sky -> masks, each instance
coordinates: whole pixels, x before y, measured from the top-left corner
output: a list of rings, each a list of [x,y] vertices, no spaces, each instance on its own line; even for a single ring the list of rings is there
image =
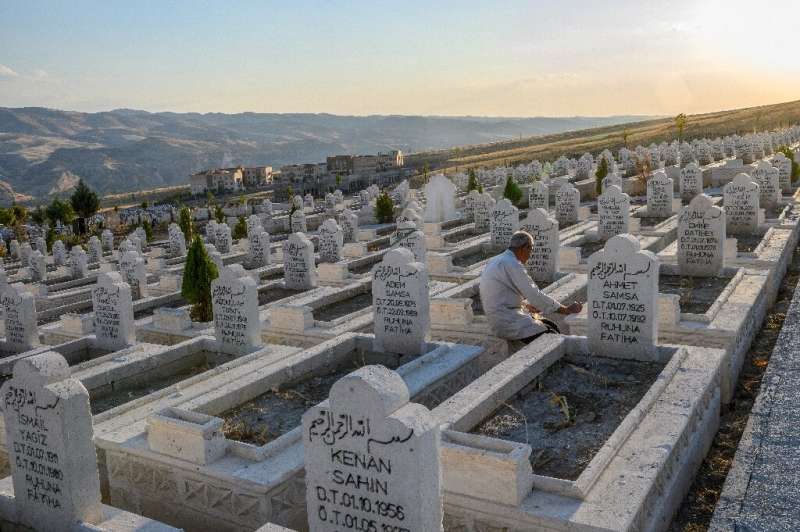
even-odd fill
[[[272,1],[68,0],[0,0],[0,107],[38,106],[89,112],[121,108],[183,112],[322,112],[350,115],[389,114],[420,115],[547,116],[699,113],[799,99],[800,66],[792,39],[797,0],[763,1],[724,0],[632,1],[535,0],[523,1],[368,1],[302,0]]]

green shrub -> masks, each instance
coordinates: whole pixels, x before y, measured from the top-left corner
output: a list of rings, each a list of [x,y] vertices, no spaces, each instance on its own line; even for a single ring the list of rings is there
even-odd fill
[[[790,147],[784,145],[779,147],[776,151],[784,154],[791,162],[791,180],[794,181],[800,178],[800,163],[795,161],[794,153]]]
[[[511,202],[512,204],[517,205],[521,200],[523,196],[522,190],[519,186],[514,180],[513,176],[510,173],[507,178],[505,187],[503,192],[503,196]]]
[[[216,266],[206,252],[204,244],[200,238],[196,237],[192,242],[187,254],[181,291],[182,296],[193,305],[190,314],[193,321],[206,322],[213,320],[213,308],[211,298],[211,282],[218,277],[219,273]]]
[[[474,169],[470,168],[468,171],[469,179],[467,189],[467,194],[472,190],[476,190],[480,193],[483,193],[483,188],[478,180]]]
[[[236,224],[233,229],[232,234],[232,239],[237,240],[242,239],[247,237],[247,224],[245,219],[243,216],[239,216]]]
[[[392,223],[394,220],[394,204],[387,192],[383,192],[376,200],[375,212],[375,216],[379,224],[380,223]]]
[[[599,196],[602,192],[602,182],[604,178],[608,175],[608,162],[605,157],[601,157],[595,174],[596,180],[596,192]]]

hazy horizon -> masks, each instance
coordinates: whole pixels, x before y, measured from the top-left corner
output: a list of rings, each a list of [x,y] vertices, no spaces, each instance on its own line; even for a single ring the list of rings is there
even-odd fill
[[[400,4],[388,2],[225,2],[135,2],[87,0],[68,2],[35,1],[0,5],[0,105],[7,107],[42,107],[93,112],[124,108],[155,112],[329,114],[344,116],[378,115],[511,118],[640,115],[655,116],[708,112],[797,100],[793,87],[800,81],[800,66],[792,58],[791,26],[780,32],[780,13],[792,13],[793,3],[786,0],[761,2],[757,8],[741,0],[642,2],[623,0],[609,4],[582,0],[561,4],[510,1],[497,6],[474,1],[427,3],[415,0]]]

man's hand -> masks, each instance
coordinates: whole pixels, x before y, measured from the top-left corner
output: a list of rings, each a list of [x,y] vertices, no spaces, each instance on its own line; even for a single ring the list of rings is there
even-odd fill
[[[557,312],[563,315],[576,314],[581,312],[582,308],[582,304],[578,302],[574,302],[568,306],[562,306]]]
[[[528,303],[524,303],[523,305],[526,311],[530,313],[531,314],[539,314],[539,310],[535,307],[532,305]]]

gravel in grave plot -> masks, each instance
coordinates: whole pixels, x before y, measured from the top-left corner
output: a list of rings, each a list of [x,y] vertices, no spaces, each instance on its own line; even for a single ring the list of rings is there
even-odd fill
[[[474,231],[465,231],[457,234],[449,235],[444,237],[444,241],[447,243],[453,244],[461,242],[480,235],[484,233],[478,233]]]
[[[301,424],[302,415],[310,408],[327,399],[331,387],[339,379],[357,369],[360,365],[354,362],[322,376],[308,378],[294,384],[289,384],[267,391],[248,402],[218,415],[224,422],[222,429],[226,438],[246,443],[262,446],[290,431]]]
[[[596,252],[604,248],[607,241],[599,240],[597,241],[587,242],[580,244],[581,254],[581,258],[584,260],[588,260],[589,257]]]
[[[502,405],[473,429],[473,433],[531,445],[532,451],[530,460],[534,474],[575,481],[624,418],[646,393],[664,367],[663,364],[594,357],[590,360],[558,361],[528,387]]]
[[[304,289],[297,290],[280,287],[272,287],[263,291],[259,291],[258,298],[259,296],[259,306],[273,302],[308,291]]]
[[[640,220],[640,228],[650,228],[655,226],[667,220],[667,218],[658,217],[642,216],[635,217]]]
[[[732,279],[727,277],[696,277],[660,274],[659,279],[659,292],[666,294],[676,294],[680,296],[679,302],[680,312],[700,314],[706,313]]]
[[[344,300],[329,304],[313,311],[314,319],[320,321],[332,321],[347,315],[364,309],[372,305],[372,293],[369,291]]]
[[[454,266],[463,267],[468,267],[484,260],[489,259],[497,255],[499,253],[486,249],[487,250],[482,249],[479,251],[458,257],[454,257],[452,261]]]
[[[734,235],[727,235],[730,237],[735,237],[737,240],[737,252],[742,253],[750,252],[754,251],[756,247],[760,244],[764,237],[764,235]]]

